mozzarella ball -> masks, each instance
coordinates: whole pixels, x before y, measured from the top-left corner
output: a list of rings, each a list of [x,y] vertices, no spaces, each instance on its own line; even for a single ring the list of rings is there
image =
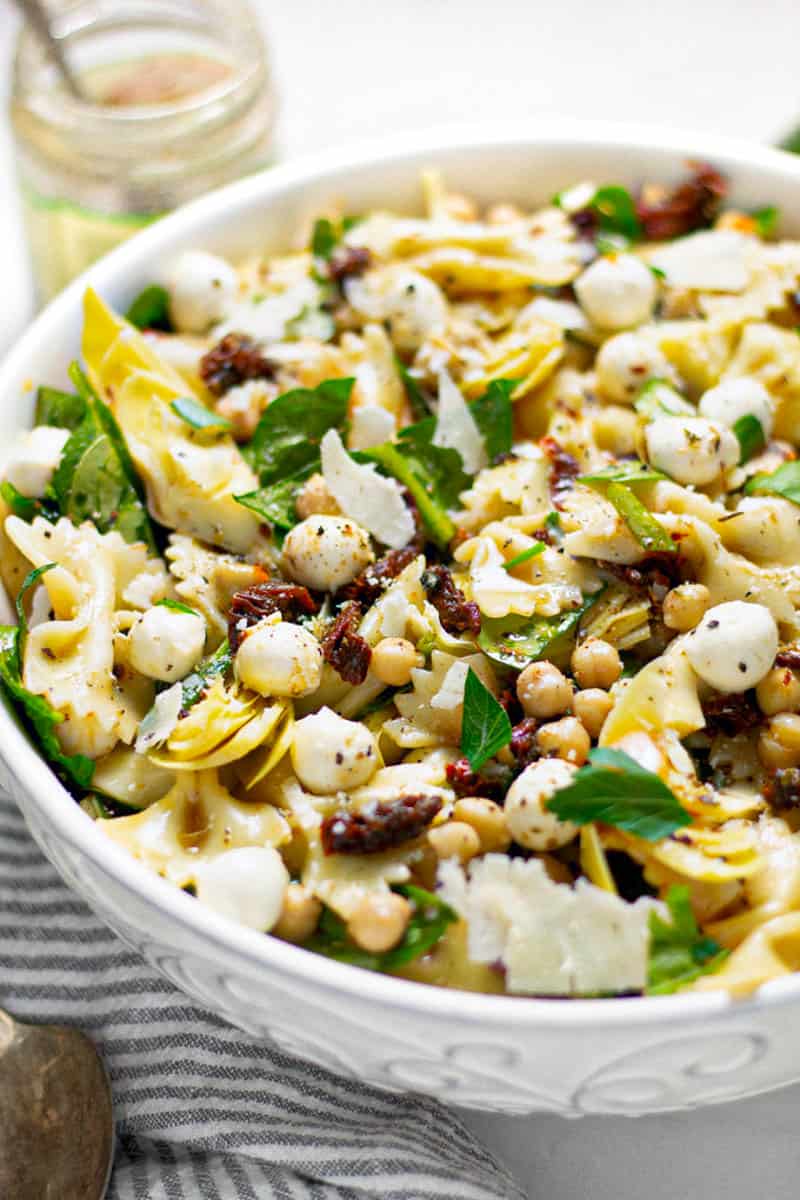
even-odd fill
[[[598,257],[575,281],[574,290],[581,305],[592,323],[600,328],[623,329],[639,325],[649,320],[655,304],[657,293],[656,279],[648,267],[634,255],[620,254],[613,257]]]
[[[655,378],[664,378],[670,375],[669,364],[660,349],[646,337],[634,332],[626,332],[611,337],[603,344],[596,358],[595,366],[597,391],[606,399],[621,403],[633,403],[646,383]]]
[[[763,605],[741,601],[731,601],[714,606],[707,611],[702,621],[686,639],[686,651],[690,664],[703,681],[722,693],[740,693],[756,686],[772,667],[778,647],[778,629],[770,610]]]
[[[137,621],[130,633],[130,662],[136,671],[150,678],[171,683],[184,678],[201,658],[204,650],[206,631],[205,621],[199,614],[187,613],[159,604],[147,610]]]
[[[571,783],[576,767],[563,759],[554,758],[541,760],[527,767],[516,779],[507,793],[504,808],[507,827],[515,841],[531,850],[546,851],[564,846],[574,839],[579,828],[570,821],[562,821],[545,807],[545,803],[553,794]]]
[[[285,697],[300,697],[315,691],[320,685],[323,660],[321,645],[311,632],[299,625],[282,621],[274,622],[269,619],[254,626],[244,637],[236,653],[235,666],[237,676],[244,685],[264,696]]]
[[[70,436],[71,431],[53,426],[38,426],[26,433],[15,442],[5,465],[5,479],[25,497],[38,498],[43,495],[52,478],[59,463],[64,446]]]
[[[702,486],[712,483],[724,471],[736,465],[739,461],[740,449],[738,438],[728,429],[703,418],[663,417],[652,422],[644,429],[648,459],[651,465],[662,471],[678,483]]]
[[[379,766],[379,754],[376,739],[362,723],[346,720],[325,706],[316,713],[303,718],[295,724],[291,752],[292,763],[297,777],[305,788],[317,794],[331,794],[341,790],[349,790],[367,783]]]
[[[344,517],[329,515],[314,515],[296,525],[288,534],[284,542],[283,557],[288,572],[295,581],[314,590],[335,592],[358,575],[374,558],[368,534],[361,526]]]
[[[769,439],[772,433],[774,418],[775,402],[762,383],[752,378],[743,377],[725,381],[705,392],[699,403],[699,411],[702,416],[721,425],[732,428],[741,417],[748,415],[756,417],[762,428],[765,439]]]
[[[178,333],[202,334],[226,315],[238,293],[238,279],[235,269],[221,257],[203,251],[189,250],[179,255],[167,272],[167,288],[169,295],[169,311],[173,326]]]
[[[196,896],[201,903],[247,927],[264,932],[271,930],[280,916],[290,879],[289,874],[278,851],[270,846],[256,847],[239,847],[224,851],[211,860],[198,866],[195,879]]]
[[[447,303],[441,290],[435,282],[419,272],[403,266],[391,266],[370,271],[365,276],[348,278],[344,286],[345,294],[352,307],[371,319],[385,322],[396,349],[410,353],[415,352],[427,338],[443,329],[447,320]]]

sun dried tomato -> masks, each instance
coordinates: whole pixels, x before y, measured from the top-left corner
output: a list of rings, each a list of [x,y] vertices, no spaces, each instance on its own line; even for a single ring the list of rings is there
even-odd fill
[[[371,264],[371,253],[368,248],[355,246],[340,246],[334,250],[327,264],[327,274],[332,281],[340,283],[349,277],[359,276],[365,272]]]
[[[580,466],[576,458],[562,447],[558,441],[552,437],[547,436],[541,439],[540,444],[550,463],[550,475],[549,484],[555,507],[560,508],[560,499],[563,495],[571,490],[574,480],[580,473]]]
[[[480,610],[476,604],[467,600],[464,594],[455,584],[449,569],[439,564],[435,564],[427,567],[422,576],[422,584],[430,601],[436,609],[445,631],[454,635],[466,632],[476,635],[480,632],[481,624]]]
[[[256,379],[270,379],[274,377],[275,366],[263,353],[259,344],[247,334],[233,332],[226,335],[201,358],[199,372],[202,379],[213,394],[220,397],[241,384]]]
[[[336,597],[357,601],[366,608],[372,605],[382,594],[387,587],[418,554],[416,547],[411,546],[391,551],[373,563],[340,590]]]
[[[756,703],[753,692],[727,694],[715,693],[703,702],[702,708],[706,723],[706,732],[712,736],[720,734],[726,737],[733,737],[755,727],[761,723],[763,716]]]
[[[682,558],[679,554],[666,551],[659,551],[651,554],[635,565],[625,565],[603,560],[597,561],[597,566],[619,579],[630,587],[639,589],[646,594],[651,603],[658,606],[662,605],[667,592],[681,581]]]
[[[800,647],[794,646],[789,646],[779,651],[775,658],[775,666],[788,668],[794,670],[800,669]]]
[[[321,838],[325,854],[368,854],[387,850],[417,837],[431,822],[442,806],[441,796],[419,794],[399,796],[391,800],[374,802],[357,812],[341,810],[322,821]]]
[[[524,768],[540,757],[536,744],[536,734],[538,726],[537,720],[532,717],[526,717],[513,728],[510,744],[511,751],[520,766]]]
[[[228,616],[228,634],[231,651],[235,652],[246,629],[275,612],[280,612],[283,616],[293,620],[302,615],[311,615],[317,611],[317,605],[308,590],[302,586],[274,581],[268,581],[235,593],[232,598]]]
[[[652,205],[640,199],[637,205],[637,214],[647,240],[664,240],[678,237],[696,230],[709,227],[717,216],[728,190],[728,181],[708,163],[690,163],[692,174],[678,185],[662,199]]]
[[[362,606],[356,601],[350,601],[340,611],[325,634],[321,643],[324,660],[329,663],[344,681],[353,685],[361,684],[367,676],[372,652],[369,644],[357,631],[363,615]]]

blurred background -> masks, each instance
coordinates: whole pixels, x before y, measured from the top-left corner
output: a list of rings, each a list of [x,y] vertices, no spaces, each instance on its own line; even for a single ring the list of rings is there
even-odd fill
[[[796,50],[800,25],[799,0],[674,0],[668,5],[647,6],[639,0],[567,0],[547,5],[524,0],[295,0],[251,0],[268,36],[279,101],[278,156],[289,157],[366,138],[460,121],[497,121],[547,115],[652,122],[654,141],[663,125],[766,141],[776,141],[800,121],[800,87]],[[593,1118],[574,1124],[552,1117],[519,1120],[470,1114],[468,1122],[515,1169],[535,1200],[689,1200],[700,1196],[776,1200],[797,1196],[796,1114],[800,1089],[722,1108],[629,1121]],[[0,350],[10,345],[33,313],[33,292],[18,207],[8,124],[0,120],[0,261],[3,273]],[[8,0],[0,0],[0,89],[6,102],[17,22]]]

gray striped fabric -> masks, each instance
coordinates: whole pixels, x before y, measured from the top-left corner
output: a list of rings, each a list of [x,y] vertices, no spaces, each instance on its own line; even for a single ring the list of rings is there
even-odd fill
[[[276,1052],[196,1007],[119,941],[64,884],[33,843],[13,802],[0,792],[0,1004],[22,1020],[75,1024],[91,1036],[102,1050],[112,1078],[119,1142],[110,1196],[122,1200],[255,1200],[273,1196],[282,1200],[425,1200],[429,1197],[474,1200],[517,1200],[524,1195],[507,1173],[476,1141],[452,1112],[425,1098],[396,1097],[340,1078]]]

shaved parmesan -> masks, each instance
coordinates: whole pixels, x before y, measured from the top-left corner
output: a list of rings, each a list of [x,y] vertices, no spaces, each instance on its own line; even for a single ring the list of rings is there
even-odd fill
[[[392,439],[396,430],[395,418],[388,410],[376,404],[366,404],[356,409],[352,414],[349,438],[349,448],[357,450],[372,447]]]
[[[506,968],[507,989],[513,993],[566,996],[641,991],[646,983],[649,940],[649,914],[657,904],[643,897],[632,904],[581,879],[572,887],[551,881],[540,859],[509,859],[505,855],[490,854],[471,864],[469,875],[452,859],[439,867],[439,893],[468,923],[468,954],[472,962],[489,964],[500,960]]]
[[[134,751],[144,755],[154,747],[166,741],[173,731],[178,721],[183,702],[182,683],[178,682],[167,689],[159,693],[152,707],[140,723]]]
[[[321,443],[322,472],[329,490],[346,516],[357,522],[383,544],[394,549],[402,548],[413,538],[415,530],[413,516],[404,501],[400,487],[396,481],[378,474],[373,464],[357,464],[346,451],[338,433],[331,429],[325,435]]]
[[[651,265],[664,272],[669,286],[709,291],[742,292],[750,281],[750,272],[747,260],[748,239],[740,233],[730,230],[715,230],[696,233],[677,240],[651,253],[648,258]]]
[[[432,441],[435,446],[456,449],[461,457],[465,471],[469,474],[474,474],[489,464],[484,439],[460,391],[448,373],[443,370],[438,375],[439,401],[436,425]]]

